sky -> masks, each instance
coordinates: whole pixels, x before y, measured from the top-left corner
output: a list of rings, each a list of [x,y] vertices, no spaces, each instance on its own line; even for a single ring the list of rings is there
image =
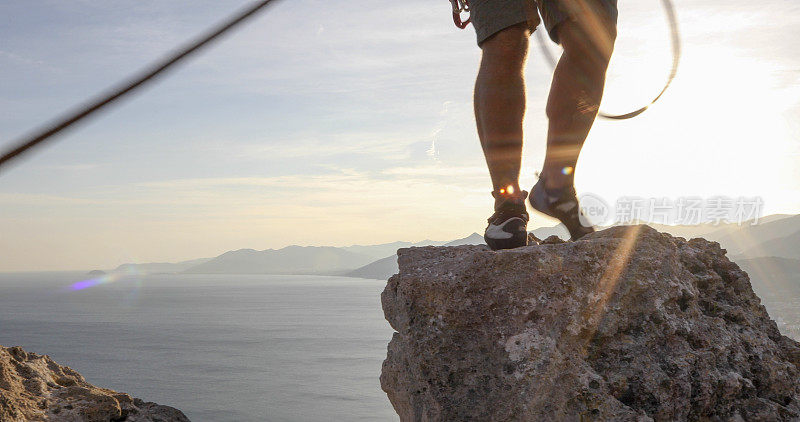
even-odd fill
[[[454,28],[447,1],[409,0],[404,2],[285,0],[145,91],[0,172],[0,271],[113,268],[124,262],[164,262],[215,256],[228,250],[280,248],[291,244],[340,246],[405,241],[456,239],[483,230],[492,207],[491,186],[475,130],[471,96],[480,55],[473,29]],[[575,171],[578,190],[612,203],[624,197],[761,197],[764,214],[800,212],[800,4],[793,0],[765,0],[757,5],[745,0],[676,0],[684,52],[678,77],[662,100],[641,116],[626,122],[597,121]],[[0,1],[0,148],[142,67],[246,4],[243,0],[105,0]],[[660,90],[670,68],[669,30],[659,0],[620,1],[620,35],[609,72],[604,109],[624,113],[645,103]],[[533,39],[527,70],[528,108],[521,186],[532,186],[544,157],[546,126],[544,107],[552,73]],[[534,214],[529,229],[555,223]]]

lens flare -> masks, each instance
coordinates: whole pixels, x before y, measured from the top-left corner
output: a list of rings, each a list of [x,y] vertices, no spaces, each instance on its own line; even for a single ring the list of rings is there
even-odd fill
[[[616,289],[620,279],[627,268],[637,242],[641,226],[628,226],[624,236],[620,241],[613,254],[614,259],[609,264],[599,280],[593,296],[594,303],[587,307],[583,314],[583,319],[588,322],[591,331],[586,337],[586,341],[584,345],[584,353],[602,320],[606,305],[611,298]]]
[[[123,271],[117,271],[92,278],[79,281],[72,284],[68,287],[68,290],[73,291],[78,291],[101,285],[117,282],[126,276],[135,275],[139,273],[135,268],[131,267]]]
[[[121,278],[121,274],[113,273],[111,274],[107,274],[97,277],[76,282],[71,285],[69,289],[72,291],[78,291],[104,284],[108,284],[117,281]]]
[[[562,171],[561,171],[563,175],[567,175],[567,176],[572,174],[574,170],[574,168],[570,166],[569,166],[562,168]]]

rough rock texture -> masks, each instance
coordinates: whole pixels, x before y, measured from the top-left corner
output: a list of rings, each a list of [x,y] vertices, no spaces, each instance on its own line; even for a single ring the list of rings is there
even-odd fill
[[[392,277],[381,297],[386,318],[395,329],[382,370],[381,385],[403,421],[475,421],[604,420],[666,421],[683,420],[738,421],[800,420],[800,345],[781,334],[752,290],[747,274],[727,259],[718,244],[701,239],[686,240],[658,232],[647,226],[613,227],[575,242],[545,244],[498,252],[477,246],[412,248],[399,250],[399,274]]]
[[[134,398],[126,394],[93,386],[87,382],[81,375],[68,367],[60,366],[47,356],[43,356],[27,352],[18,347],[6,348],[0,346],[0,421],[5,422],[41,421],[88,422],[128,422],[151,421],[155,422],[188,421],[187,417],[179,410]]]

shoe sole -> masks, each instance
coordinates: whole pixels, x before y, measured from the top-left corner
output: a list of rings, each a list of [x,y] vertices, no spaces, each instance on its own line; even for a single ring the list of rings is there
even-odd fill
[[[595,231],[593,227],[588,227],[584,226],[578,222],[578,226],[574,227],[569,223],[570,217],[555,213],[550,209],[550,205],[547,201],[546,193],[542,194],[538,188],[539,184],[538,181],[531,190],[531,193],[528,199],[530,204],[535,210],[560,221],[568,230],[570,234],[570,240],[575,241],[586,235]],[[580,204],[576,201],[575,207],[576,207],[580,213]],[[568,212],[570,210],[565,210],[564,213]]]
[[[501,225],[489,225],[486,230],[484,237],[486,244],[493,250],[511,249],[528,245],[527,222],[521,218],[515,218],[509,219]],[[506,237],[500,237],[500,235],[509,235]]]

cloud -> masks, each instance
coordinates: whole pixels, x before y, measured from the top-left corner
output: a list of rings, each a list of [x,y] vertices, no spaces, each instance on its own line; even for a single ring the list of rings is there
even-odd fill
[[[50,166],[51,169],[71,172],[77,172],[94,170],[109,166],[109,163],[77,163],[75,164],[62,164]]]
[[[45,63],[43,60],[27,57],[16,53],[0,50],[0,60],[2,60],[17,64],[34,67],[45,67]]]
[[[202,256],[210,249],[352,242],[455,237],[482,228],[491,208],[490,182],[474,127],[471,96],[480,54],[472,32],[453,28],[448,4],[419,0],[381,4],[360,0],[335,4],[320,0],[283,1],[137,97],[2,176],[0,226],[6,243],[29,243],[29,250],[54,257],[73,246],[74,237],[92,238],[101,246],[81,253],[101,257],[110,247],[135,249],[135,255],[167,260],[176,249]],[[722,186],[759,187],[767,178],[779,181],[773,197],[797,191],[797,147],[799,83],[800,11],[790,1],[767,0],[755,8],[743,0],[676,1],[685,45],[684,63],[674,85],[661,102],[639,118],[623,123],[598,122],[581,158],[579,182],[609,198],[645,189],[649,195],[691,188],[714,190]],[[17,134],[159,57],[245,3],[241,0],[182,2],[105,0],[72,2],[10,2],[2,7],[16,18],[0,29],[4,42],[0,57],[4,87],[0,95],[0,125],[3,133]],[[618,51],[604,105],[625,109],[654,95],[669,69],[668,31],[656,2],[624,2]],[[527,71],[529,95],[523,180],[544,157],[546,123],[544,109],[551,72],[534,46]],[[36,66],[51,66],[51,75]]]
[[[485,166],[445,166],[437,165],[435,166],[409,167],[398,167],[386,169],[381,172],[383,174],[396,176],[427,177],[431,176],[460,178],[465,177],[487,177],[488,172]]]
[[[31,206],[52,206],[75,205],[96,205],[103,202],[98,199],[91,199],[75,197],[43,194],[21,193],[4,193],[0,192],[0,203],[5,209],[4,216],[8,216],[7,212],[14,207]]]

